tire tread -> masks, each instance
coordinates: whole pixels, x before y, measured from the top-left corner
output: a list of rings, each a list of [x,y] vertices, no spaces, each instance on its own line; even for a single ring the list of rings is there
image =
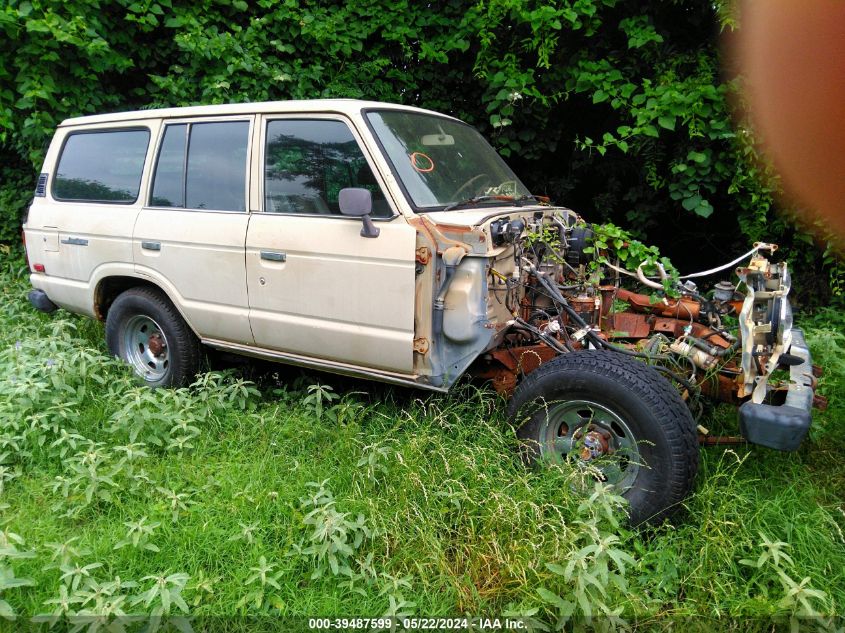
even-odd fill
[[[651,523],[658,523],[671,514],[692,489],[699,464],[699,450],[696,424],[688,408],[678,392],[666,378],[645,363],[610,351],[589,350],[558,356],[528,375],[518,387],[507,408],[508,419],[515,423],[518,414],[525,406],[539,397],[550,376],[556,376],[563,372],[588,373],[607,377],[616,381],[620,386],[637,394],[648,406],[666,438],[672,455],[672,466],[665,482],[667,497],[671,503],[654,514],[643,519]]]
[[[167,324],[161,325],[172,329],[170,346],[178,349],[177,366],[172,368],[169,381],[163,386],[184,387],[193,380],[200,365],[201,357],[201,347],[199,341],[166,294],[156,287],[138,286],[129,289],[120,294],[110,307],[106,322],[106,341],[111,352],[118,356],[121,313],[129,308],[129,304],[139,302],[153,306],[164,314]]]

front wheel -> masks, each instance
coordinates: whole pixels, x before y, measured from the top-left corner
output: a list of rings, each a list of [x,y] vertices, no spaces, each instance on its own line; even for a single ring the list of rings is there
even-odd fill
[[[143,287],[129,289],[118,296],[110,307],[106,321],[106,340],[109,350],[116,356],[128,363],[138,375],[151,387],[178,387],[187,385],[193,380],[199,367],[200,353],[198,340],[168,298],[158,289]]]
[[[610,351],[582,351],[559,356],[532,372],[518,387],[508,408],[508,415],[521,441],[525,460],[532,464],[563,461],[582,466],[591,465],[599,478],[609,484],[629,502],[630,524],[658,523],[682,503],[692,486],[699,462],[696,425],[692,416],[675,388],[655,370],[641,362]]]

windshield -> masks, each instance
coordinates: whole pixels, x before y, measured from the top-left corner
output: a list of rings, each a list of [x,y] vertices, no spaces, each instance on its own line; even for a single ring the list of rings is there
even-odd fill
[[[529,192],[496,152],[473,127],[460,122],[436,116],[397,110],[370,111],[367,116],[393,167],[416,208],[429,211],[483,196],[499,196],[513,198],[529,196]],[[483,203],[505,205],[508,201],[486,198]]]

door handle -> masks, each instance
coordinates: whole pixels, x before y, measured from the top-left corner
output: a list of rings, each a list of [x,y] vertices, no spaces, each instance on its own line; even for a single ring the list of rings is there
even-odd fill
[[[265,260],[279,262],[286,262],[286,254],[282,252],[266,251],[260,251],[260,259]]]
[[[63,244],[83,246],[88,246],[88,241],[87,239],[72,237],[67,237],[69,238],[62,239],[61,242]]]
[[[161,246],[160,242],[152,241],[141,241],[141,248],[146,250],[157,251],[161,251]]]

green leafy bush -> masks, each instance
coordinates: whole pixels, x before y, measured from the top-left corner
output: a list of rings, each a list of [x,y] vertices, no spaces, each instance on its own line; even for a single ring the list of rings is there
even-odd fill
[[[727,2],[582,0],[540,6],[527,0],[472,3],[279,2],[269,0],[247,3],[118,0],[105,5],[74,0],[11,0],[0,11],[0,240],[15,240],[47,144],[57,124],[69,116],[157,106],[331,97],[367,98],[416,105],[454,114],[481,128],[533,189],[598,221],[611,220],[664,247],[679,267],[707,265],[760,239],[782,242],[795,266],[804,302],[822,304],[841,292],[842,264],[832,236],[821,227],[803,224],[797,233],[794,218],[778,211],[779,182],[755,148],[753,132],[740,114],[733,124],[729,101],[742,102],[742,81],[724,70],[717,40],[719,32],[740,27]],[[689,249],[706,239],[717,247]]]

